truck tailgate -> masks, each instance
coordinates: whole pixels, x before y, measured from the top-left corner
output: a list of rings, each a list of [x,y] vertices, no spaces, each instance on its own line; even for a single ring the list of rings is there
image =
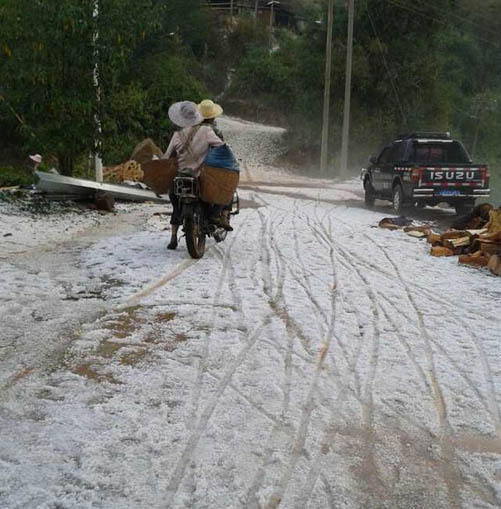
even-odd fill
[[[419,187],[423,186],[452,187],[484,187],[486,183],[486,169],[482,167],[452,168],[448,167],[426,167],[422,169],[421,179]]]

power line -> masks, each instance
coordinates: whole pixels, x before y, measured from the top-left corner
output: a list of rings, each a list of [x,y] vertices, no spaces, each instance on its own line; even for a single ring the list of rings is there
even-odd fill
[[[418,15],[431,20],[442,25],[447,26],[451,25],[451,23],[437,18],[423,11],[418,8],[402,2],[398,0],[385,0],[390,4]],[[486,43],[498,49],[498,44],[497,44],[490,40],[483,38],[476,34],[477,39]]]
[[[401,115],[406,127],[408,127],[407,119],[403,109],[397,89],[395,84],[390,70],[385,56],[383,51],[382,44],[377,31],[373,20],[370,12],[369,5],[368,1],[366,1],[366,7],[371,26],[373,30],[377,40],[379,49],[391,84]]]
[[[448,10],[432,4],[425,0],[418,0],[423,6],[428,7],[440,12],[446,16],[450,16],[454,17],[459,20],[469,24],[486,32],[490,32],[491,35],[498,37],[498,32],[490,28],[487,28],[469,19],[458,14],[452,10]],[[487,18],[481,18],[486,21],[487,21]],[[462,11],[465,13],[466,15],[466,11]]]

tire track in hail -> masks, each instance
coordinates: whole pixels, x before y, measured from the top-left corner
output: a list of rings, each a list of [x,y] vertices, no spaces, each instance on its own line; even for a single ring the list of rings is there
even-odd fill
[[[487,394],[490,412],[492,418],[496,429],[496,434],[499,438],[501,434],[501,412],[497,400],[492,371],[487,355],[480,339],[474,331],[457,312],[455,308],[451,307],[449,302],[448,306],[451,313],[461,325],[471,338],[474,346],[477,350],[482,367],[485,381],[488,389]],[[406,281],[403,277],[400,270],[385,248],[369,235],[364,235],[379,248],[385,257],[395,269],[397,275],[399,280],[409,293],[411,291]],[[460,371],[463,377],[471,383],[473,383],[465,373]]]
[[[228,270],[228,257],[224,256],[221,260],[221,270],[217,282],[216,288],[213,299],[213,305],[210,322],[203,341],[202,354],[198,362],[197,374],[195,382],[195,388],[193,397],[192,410],[189,417],[189,423],[196,423],[198,415],[199,405],[203,384],[203,380],[208,358],[210,353],[210,344],[217,318],[217,310],[216,305],[220,303],[223,286]],[[229,253],[237,240],[244,223],[242,223],[239,227],[226,252]],[[218,251],[215,249],[216,257]]]
[[[428,299],[438,303],[447,308],[450,316],[455,318],[455,322],[460,324],[470,338],[478,354],[487,388],[487,395],[489,402],[489,412],[494,423],[496,436],[501,438],[501,412],[496,393],[494,379],[492,369],[482,341],[477,334],[466,321],[458,312],[458,308],[462,310],[464,314],[470,314],[472,310],[462,306],[454,305],[444,299],[439,298],[431,291],[427,288],[412,282],[407,281],[400,272],[397,274],[384,271],[374,265],[370,264],[372,268],[377,271],[397,281],[404,286],[410,291],[411,286],[418,287],[422,294],[427,295]],[[363,233],[364,236],[379,249],[394,268],[396,265],[389,255],[386,249],[382,246],[370,235]],[[461,377],[465,379],[468,385],[475,385],[464,371],[457,367],[456,369]],[[481,315],[487,319],[492,320],[493,318],[479,312],[476,308],[474,312],[477,315]],[[435,345],[444,353],[444,348],[432,339]],[[355,256],[363,263],[369,264],[366,260],[352,253]],[[447,354],[448,360],[458,366],[456,362]],[[352,230],[347,224],[340,220],[340,221],[347,229]],[[478,394],[478,389],[474,391]]]
[[[450,316],[455,318],[455,322],[460,324],[470,338],[479,356],[487,389],[488,409],[494,424],[496,432],[496,436],[501,437],[501,411],[497,400],[493,374],[489,361],[481,340],[473,329],[469,326],[464,317],[458,314],[458,306],[452,304],[444,299],[438,298],[432,291],[413,282],[407,281],[400,272],[402,271],[387,272],[372,264],[355,253],[348,251],[362,263],[374,270],[401,284],[409,293],[412,286],[419,289],[423,295],[427,295],[428,299],[438,303],[447,308]],[[440,343],[434,340],[432,336],[428,337],[452,365],[479,398],[482,405],[485,405],[485,399],[469,376],[460,368],[458,364],[446,351]],[[395,263],[388,253],[386,248],[378,243],[373,237],[366,233],[361,234],[377,247],[383,254],[394,269],[397,267]],[[351,232],[352,228],[340,219],[339,221],[342,225]],[[467,314],[471,312],[471,309],[461,308]]]
[[[418,319],[419,328],[425,349],[425,353],[428,365],[428,375],[434,395],[434,399],[439,419],[440,433],[440,440],[445,467],[450,466],[443,473],[445,482],[447,487],[448,497],[452,507],[459,507],[460,501],[460,497],[458,488],[461,478],[459,471],[454,466],[454,461],[455,451],[453,443],[448,439],[452,434],[452,428],[448,419],[448,413],[445,398],[438,376],[435,363],[435,357],[431,344],[432,342],[424,320],[423,314],[419,308],[409,287],[402,277],[399,268],[390,256],[383,249],[383,253],[394,268],[401,282],[406,293],[407,298],[414,310]]]
[[[430,336],[430,338],[435,347],[441,352],[446,359],[456,371],[459,376],[464,380],[467,385],[477,397],[480,403],[489,414],[490,412],[490,407],[474,382],[463,370],[456,361],[441,344],[441,343]],[[407,319],[407,323],[419,333],[419,326],[412,324],[412,318],[401,309],[397,307],[394,303],[383,294],[379,292],[379,297],[387,303],[388,307],[392,308],[394,312],[401,315]],[[384,311],[388,321],[398,328],[398,326],[392,318],[390,313]],[[420,374],[424,375],[428,386],[429,382],[421,368]],[[401,337],[397,335],[398,339],[404,341]],[[416,361],[413,355],[410,359]]]
[[[273,247],[273,232],[268,228],[269,221],[265,222],[263,214],[258,210],[262,223],[262,231],[263,238],[261,242],[263,271],[265,280],[263,287],[263,291],[268,298],[268,303],[271,308],[279,319],[283,322],[289,334],[296,336],[299,340],[303,348],[308,355],[313,355],[311,348],[311,342],[288,311],[283,299],[283,288],[285,280],[285,263],[283,259]],[[275,263],[278,268],[277,282],[275,295],[271,282],[270,263],[272,250],[279,261]]]
[[[324,235],[320,234],[320,239],[327,243],[327,244],[329,243],[329,239]],[[341,254],[344,254],[344,258],[348,258],[347,253],[342,250],[342,247],[341,250]],[[451,485],[451,483],[448,483],[448,489]],[[434,401],[436,401],[436,397],[434,399]],[[449,493],[452,491],[449,489]],[[310,226],[311,228],[311,224],[309,222]],[[436,393],[435,392],[435,397],[436,395]],[[340,248],[340,246],[337,247]],[[440,412],[440,407],[439,410]]]
[[[330,262],[332,269],[330,270],[335,271],[336,262],[334,254],[334,248],[329,238],[321,228],[314,225],[308,216],[305,221],[315,237],[319,240],[319,242],[324,244],[328,250]],[[345,362],[350,369],[352,365],[352,363],[349,352],[343,342],[336,336],[336,343],[340,349]],[[329,355],[329,359],[335,372],[341,373],[334,355]],[[358,372],[352,370],[350,374],[354,377],[354,381],[355,385],[361,386],[358,377]]]
[[[334,239],[332,232],[332,224],[329,217],[329,231],[325,228],[324,224],[320,224],[320,228],[323,230],[325,238],[329,241],[333,249],[338,254],[338,261],[342,260],[351,266],[352,270],[362,282],[369,298],[373,320],[373,335],[370,347],[370,360],[369,371],[364,389],[362,412],[363,427],[365,431],[363,451],[365,462],[364,474],[371,482],[371,487],[377,490],[382,490],[386,491],[387,487],[381,477],[379,468],[374,457],[375,437],[373,422],[374,420],[374,387],[378,363],[380,347],[380,338],[381,332],[379,326],[381,319],[377,302],[376,294],[372,285],[363,273],[350,258],[343,249]]]
[[[281,415],[281,421],[273,427],[268,437],[264,451],[263,457],[243,500],[245,507],[260,508],[258,493],[263,484],[267,468],[270,463],[278,441],[286,428],[294,429],[287,422],[290,403],[290,397],[292,370],[292,360],[294,339],[299,337],[299,328],[291,326],[290,315],[284,313],[286,306],[283,300],[283,287],[285,280],[285,272],[286,264],[278,248],[272,231],[267,230],[261,233],[267,237],[271,246],[267,247],[267,251],[263,257],[268,267],[272,251],[278,261],[275,265],[282,275],[279,280],[275,294],[270,287],[264,287],[264,292],[270,307],[284,325],[287,341],[287,345],[283,352],[279,350],[284,364],[283,387],[283,395]],[[262,238],[262,246],[267,246],[266,240]],[[273,340],[272,344],[276,349],[278,346]]]
[[[207,365],[210,352],[210,345],[217,319],[217,307],[221,304],[220,300],[225,279],[228,272],[229,256],[221,256],[217,243],[213,248],[213,253],[215,254],[215,258],[219,258],[221,264],[221,268],[212,302],[212,311],[209,325],[202,343],[202,350],[197,364],[195,381],[191,406],[192,408],[188,417],[187,427],[195,429],[198,418],[201,396],[203,388],[204,379],[207,372]],[[239,236],[245,224],[245,220],[239,226],[226,251],[229,255]],[[195,493],[196,481],[193,468],[190,472],[190,478],[189,482],[192,486],[191,493]]]
[[[299,421],[299,427],[292,445],[291,456],[288,465],[284,468],[277,486],[269,498],[265,507],[268,509],[276,508],[282,501],[290,483],[299,458],[303,452],[308,434],[308,429],[312,413],[315,407],[315,396],[322,368],[331,346],[331,342],[334,337],[334,332],[336,323],[338,292],[337,275],[335,266],[333,266],[332,278],[333,278],[330,295],[331,307],[328,327],[320,350],[311,385],[303,404],[303,409]]]
[[[270,313],[264,317],[260,325],[247,335],[245,345],[241,348],[236,357],[229,365],[215,390],[215,393],[206,405],[194,428],[191,432],[183,451],[177,463],[166,489],[167,501],[167,507],[171,507],[180,485],[184,477],[188,463],[190,462],[202,435],[206,430],[209,422],[221,397],[231,382],[232,378],[236,371],[242,364],[245,360],[250,350],[254,346],[264,330],[268,327],[271,322],[272,314]]]
[[[307,225],[319,243],[327,248],[328,252],[328,256],[333,272],[335,271],[335,263],[332,257],[332,247],[330,244],[329,238],[324,235],[325,234],[312,224],[308,216],[302,216],[296,213],[296,217],[301,221]],[[356,364],[360,354],[362,336],[360,336],[360,340],[356,350],[354,359],[351,362],[349,354],[346,350],[345,346],[338,340],[339,345],[346,363],[349,367]],[[310,277],[318,280],[325,284],[325,280],[321,278],[315,273],[306,269],[303,264],[301,267],[304,273],[308,273]],[[330,354],[329,358],[335,372],[340,373],[337,363],[334,357]],[[360,384],[358,378],[358,374],[355,368],[353,367],[352,372],[354,376],[354,382],[359,388]],[[357,319],[359,322],[359,330],[361,325],[358,312],[357,314]],[[360,390],[357,391],[360,395]]]
[[[460,324],[471,339],[475,347],[478,352],[488,390],[489,406],[489,411],[495,427],[497,436],[501,435],[501,418],[499,406],[496,395],[494,380],[491,367],[484,349],[481,340],[476,333],[467,323],[464,318],[457,313],[457,307],[453,307],[450,303],[442,299],[438,298],[430,291],[403,278],[399,279],[395,274],[379,269],[349,250],[348,251],[364,265],[375,272],[379,273],[391,280],[400,284],[406,283],[409,288],[414,287],[419,289],[422,294],[427,296],[428,300],[436,302],[448,309],[447,313],[454,319],[454,322]],[[465,381],[470,387],[475,384],[467,374],[460,368],[458,363],[449,355],[440,343],[436,341],[430,335],[430,339],[446,358],[455,368],[457,372]],[[480,395],[480,401],[484,405],[484,396]],[[475,386],[474,393],[480,394]]]
[[[336,420],[339,414],[339,408],[346,397],[346,386],[340,390],[334,406],[330,402],[330,417],[321,439],[317,454],[312,462],[300,495],[295,502],[294,506],[299,509],[306,507],[312,495],[319,478],[322,475],[325,458],[328,451],[336,436]],[[361,335],[357,347],[354,361],[349,365],[353,373],[357,375],[356,370],[356,364],[361,351],[362,341]],[[364,406],[362,399],[359,377],[354,375],[355,389],[359,397],[359,403]],[[340,290],[340,298],[345,306],[350,304],[351,300],[348,295],[344,295]],[[361,321],[357,309],[357,324],[360,328]],[[350,269],[353,270],[348,264],[342,263],[342,259],[337,262]],[[377,327],[377,323],[373,320],[373,327],[375,331]],[[331,245],[330,251],[333,255],[334,251]],[[332,237],[332,232],[328,232],[331,239]],[[342,289],[341,282],[338,287]],[[324,489],[328,490],[328,484]],[[335,263],[334,256],[332,263]],[[340,334],[335,334],[336,338]]]

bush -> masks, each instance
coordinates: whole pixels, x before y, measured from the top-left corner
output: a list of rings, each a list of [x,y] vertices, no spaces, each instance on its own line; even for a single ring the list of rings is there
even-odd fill
[[[0,167],[0,187],[18,186],[22,186],[29,185],[34,183],[34,176],[26,171],[9,166],[7,167]]]

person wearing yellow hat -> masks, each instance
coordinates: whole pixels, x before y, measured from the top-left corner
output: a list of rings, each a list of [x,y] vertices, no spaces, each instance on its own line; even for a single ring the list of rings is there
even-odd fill
[[[204,120],[203,119],[202,125],[207,125],[212,128],[214,132],[218,137],[224,141],[224,138],[222,133],[218,128],[215,121],[217,117],[223,113],[223,109],[220,105],[215,103],[209,99],[204,99],[199,105],[198,103],[198,108]]]
[[[209,99],[204,99],[198,106],[199,111],[204,119],[201,125],[206,125],[210,127],[219,138],[224,141],[224,137],[223,134],[216,124],[216,118],[220,116],[223,112],[223,109],[220,105]],[[231,203],[226,206],[214,205],[212,207],[212,215],[211,220],[212,222],[221,226],[228,231],[232,231],[233,229],[229,223],[229,214],[231,211],[232,206]]]

